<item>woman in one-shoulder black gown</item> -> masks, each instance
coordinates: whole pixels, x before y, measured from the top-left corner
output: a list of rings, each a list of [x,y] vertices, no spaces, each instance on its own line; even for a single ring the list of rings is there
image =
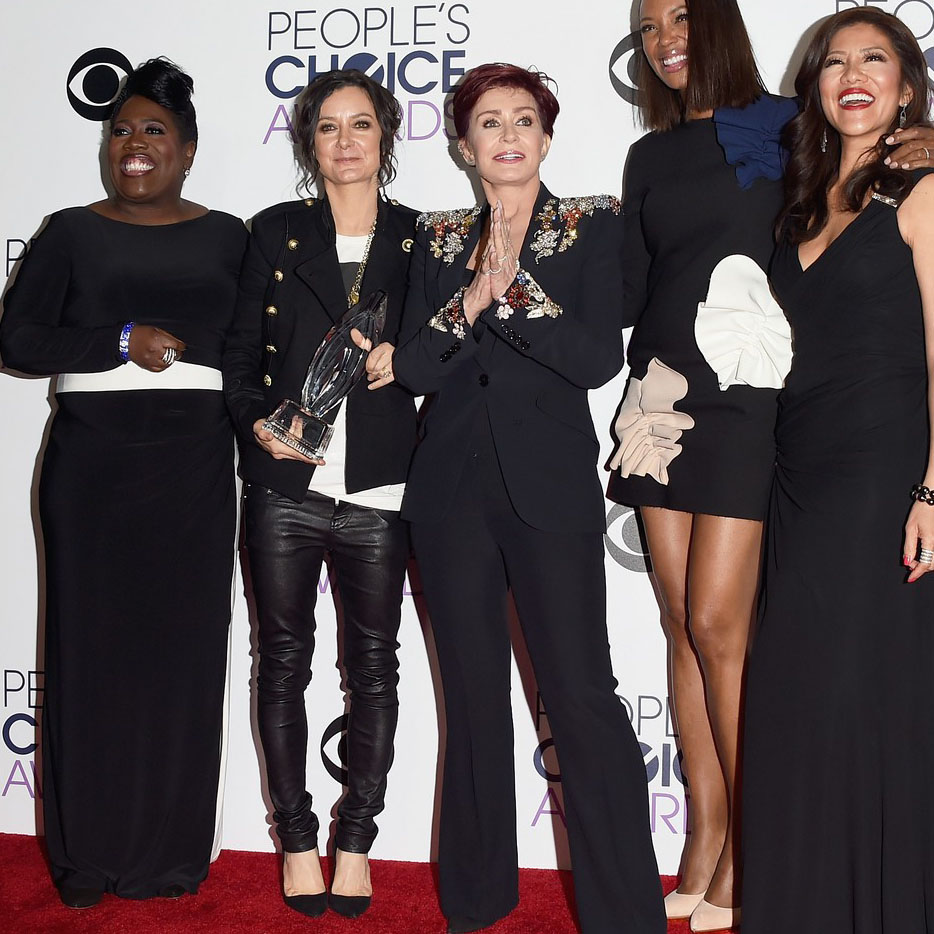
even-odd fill
[[[885,168],[872,146],[895,125],[899,104],[908,103],[908,119],[926,117],[923,59],[908,31],[892,16],[873,10],[835,18],[816,35],[797,80],[806,109],[791,125],[797,142],[788,172],[788,192],[801,194],[796,169],[804,158],[840,162],[839,176],[846,181],[867,165],[870,184],[852,210],[839,210],[840,183],[811,201],[790,198],[772,271],[773,287],[791,322],[796,355],[779,402],[777,467],[768,522],[763,612],[752,654],[747,697],[744,817],[744,934],[919,934],[934,931],[934,820],[928,782],[934,762],[934,580],[916,580],[932,566],[920,549],[934,549],[934,505],[909,499],[914,484],[932,484],[929,388],[934,289],[934,181],[929,170],[898,172]],[[858,120],[867,126],[887,101],[891,107],[865,146],[851,145]],[[861,111],[847,105],[857,84],[874,102]],[[812,91],[817,84],[825,91],[826,137]],[[884,67],[897,76],[886,88]],[[878,46],[885,60],[864,53]],[[905,102],[913,86],[919,102]]]

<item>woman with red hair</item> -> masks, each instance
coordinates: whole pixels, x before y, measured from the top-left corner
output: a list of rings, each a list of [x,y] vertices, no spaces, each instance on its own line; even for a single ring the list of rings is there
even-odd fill
[[[385,343],[372,354],[367,366],[375,388],[394,378],[417,393],[435,393],[410,472],[402,515],[409,520],[441,666],[447,724],[439,849],[441,900],[451,933],[481,930],[509,913],[519,901],[507,597],[511,589],[559,755],[579,916],[584,934],[660,934],[666,929],[662,897],[647,819],[647,791],[642,754],[618,696],[610,662],[605,615],[604,502],[596,468],[599,451],[586,393],[613,378],[622,366],[621,270],[619,201],[609,195],[557,198],[541,183],[538,170],[550,147],[558,104],[543,75],[509,65],[489,64],[471,70],[453,95],[453,114],[462,156],[478,173],[487,204],[421,215],[412,260],[406,318],[427,322],[394,352]]]

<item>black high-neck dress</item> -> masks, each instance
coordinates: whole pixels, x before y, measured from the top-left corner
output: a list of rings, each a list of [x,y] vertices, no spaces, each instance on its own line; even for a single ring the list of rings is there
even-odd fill
[[[623,504],[759,520],[765,517],[774,453],[773,433],[777,393],[783,375],[768,358],[770,336],[780,345],[782,334],[769,335],[768,318],[749,293],[749,286],[768,301],[766,274],[773,247],[772,225],[781,205],[780,170],[742,183],[718,135],[721,126],[713,118],[690,120],[666,132],[651,132],[633,145],[626,165],[623,315],[634,328],[627,350],[630,377],[616,429],[620,452],[629,454],[610,477],[608,497]],[[788,101],[766,96],[740,114],[753,145],[778,150],[777,132],[795,109]],[[719,294],[728,292],[727,306],[708,318],[699,306],[725,305]],[[779,309],[771,307],[772,321],[784,326]],[[722,370],[732,360],[737,370],[731,378]],[[786,361],[788,339],[778,353]]]
[[[934,758],[934,578],[907,584],[901,557],[910,490],[925,474],[928,453],[927,377],[921,299],[911,251],[899,233],[896,208],[875,198],[814,263],[802,271],[796,246],[780,244],[773,262],[772,283],[792,325],[796,355],[779,403],[776,471],[769,514],[762,615],[749,670],[745,734],[743,934],[922,934],[934,931],[934,824],[929,787]]]

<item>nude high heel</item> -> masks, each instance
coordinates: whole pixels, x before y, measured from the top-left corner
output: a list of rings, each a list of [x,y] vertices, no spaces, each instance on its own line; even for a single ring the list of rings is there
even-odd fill
[[[690,916],[690,930],[696,934],[701,934],[701,932],[726,932],[739,926],[741,915],[741,907],[726,908],[713,905],[703,898]]]
[[[681,920],[689,918],[703,899],[706,893],[688,894],[682,893],[675,889],[664,898],[666,918],[670,920]]]

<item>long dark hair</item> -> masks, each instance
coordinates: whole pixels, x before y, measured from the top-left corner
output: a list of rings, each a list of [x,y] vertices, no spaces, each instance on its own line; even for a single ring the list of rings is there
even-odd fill
[[[161,106],[173,114],[182,142],[198,142],[198,133],[195,109],[191,101],[193,90],[193,79],[174,63],[165,57],[157,57],[144,62],[129,74],[113,103],[109,122],[111,131],[120,111],[128,99],[133,96],[141,96]]]
[[[753,102],[766,91],[757,66],[749,37],[736,0],[685,0],[688,11],[688,83],[684,95],[670,88],[658,77],[641,49],[637,50],[640,117],[643,126],[652,130],[667,131],[684,121],[686,113],[700,113],[723,107],[744,107]]]
[[[395,173],[394,142],[401,123],[401,107],[392,93],[361,71],[350,69],[335,69],[316,76],[299,94],[294,104],[293,137],[295,144],[295,158],[302,173],[299,189],[303,188],[310,193],[319,173],[319,165],[314,148],[314,138],[323,103],[330,95],[344,87],[357,87],[364,91],[371,100],[381,133],[379,183],[384,186],[393,180]]]
[[[796,244],[812,240],[824,228],[829,218],[828,190],[838,181],[841,148],[839,133],[826,121],[820,101],[819,79],[833,38],[843,28],[859,24],[871,25],[886,35],[900,64],[902,81],[911,91],[911,100],[905,107],[905,122],[910,125],[928,125],[929,94],[926,61],[912,32],[895,16],[872,7],[861,7],[846,10],[831,16],[822,23],[808,47],[795,81],[795,89],[803,104],[802,112],[788,124],[785,133],[785,143],[791,154],[785,172],[785,206],[777,222],[777,233]],[[901,202],[914,186],[910,174],[903,170],[890,168],[883,161],[890,148],[884,141],[898,127],[898,119],[894,114],[892,121],[875,145],[872,158],[856,169],[843,183],[842,200],[846,211],[859,212],[869,191],[874,191]],[[826,132],[826,152],[820,150]]]

